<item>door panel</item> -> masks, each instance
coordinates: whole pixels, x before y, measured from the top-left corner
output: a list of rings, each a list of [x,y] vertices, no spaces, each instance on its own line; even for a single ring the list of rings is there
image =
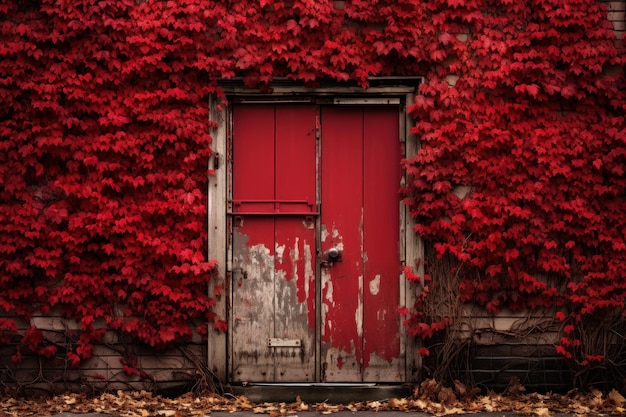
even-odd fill
[[[316,106],[276,106],[276,131],[275,152],[276,164],[275,168],[276,176],[275,182],[276,198],[280,203],[277,208],[279,213],[292,212],[315,212],[316,196],[316,128],[315,123],[317,116]]]
[[[266,243],[274,241],[274,224],[259,216],[249,216],[235,220],[232,247],[232,271],[233,283],[231,332],[232,336],[232,377],[236,381],[274,382],[274,355],[267,347],[267,338],[274,334],[274,248]]]
[[[334,246],[342,250],[342,260],[322,268],[322,313],[323,327],[321,353],[324,381],[404,381],[404,365],[400,353],[400,324],[396,310],[400,303],[399,232],[399,196],[401,147],[399,137],[398,109],[391,107],[325,107],[322,112],[322,190],[321,247],[324,252]]]
[[[362,187],[363,183],[362,148],[362,108],[346,108],[324,107],[322,113],[322,143],[321,172],[322,185],[321,250],[325,252],[334,247],[342,251],[342,261],[334,263],[330,266],[321,268],[322,280],[322,338],[321,357],[324,381],[333,382],[361,381],[362,341],[362,246]]]
[[[287,344],[291,341],[298,341],[302,344],[298,347],[279,347],[273,348],[276,360],[276,382],[291,382],[314,381],[315,377],[314,363],[315,359],[315,254],[315,223],[307,221],[299,216],[276,218],[276,270],[274,308],[274,337],[282,339]]]
[[[280,382],[313,381],[315,377],[315,266],[316,240],[315,223],[316,210],[316,149],[315,122],[316,108],[312,106],[285,108],[280,106],[236,105],[233,111],[234,120],[232,154],[232,262],[231,379],[237,382]]]
[[[234,124],[233,135],[238,140],[233,140],[232,146],[233,160],[233,211],[238,213],[247,212],[269,212],[273,211],[275,169],[275,137],[274,108],[270,106],[236,106],[233,111]]]
[[[400,360],[400,321],[396,310],[400,304],[399,229],[400,225],[399,206],[399,193],[401,174],[400,160],[402,158],[398,133],[398,109],[389,108],[365,108],[363,122],[364,127],[363,176],[365,185],[363,189],[363,246],[364,268],[363,307],[364,381],[403,381],[404,362]]]
[[[404,381],[404,364],[400,340],[400,321],[396,309],[400,303],[399,204],[400,165],[399,116],[397,107],[331,106],[282,104],[270,105],[236,104],[233,108],[231,232],[232,315],[231,320],[231,380],[235,382],[320,382]],[[324,254],[333,247],[341,252],[341,259],[331,259]]]

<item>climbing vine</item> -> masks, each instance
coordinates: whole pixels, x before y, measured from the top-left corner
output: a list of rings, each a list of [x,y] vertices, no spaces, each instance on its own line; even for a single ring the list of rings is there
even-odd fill
[[[626,287],[622,272],[626,259],[623,232],[626,225],[620,213],[624,203],[626,148],[623,65],[602,4],[594,2],[551,2],[538,1],[492,9],[475,23],[468,40],[453,40],[464,44],[472,58],[458,63],[453,89],[439,75],[431,75],[411,109],[417,121],[414,131],[421,137],[423,149],[405,165],[414,178],[408,188],[407,200],[417,221],[416,231],[433,244],[439,256],[453,256],[462,279],[458,289],[460,301],[478,304],[494,315],[504,308],[518,310],[557,307],[556,319],[563,322],[563,332],[557,351],[583,368],[598,365],[605,366],[618,357],[610,357],[611,345],[621,345],[626,334],[624,301]],[[418,312],[408,319],[413,333],[427,338],[444,326],[447,319],[428,323]],[[590,321],[605,331],[591,333]]]
[[[626,248],[624,216],[626,133],[622,50],[617,48],[605,5],[595,0],[399,0],[187,1],[83,0],[69,2],[4,0],[0,4],[0,221],[0,327],[5,340],[20,333],[15,320],[57,308],[80,323],[82,334],[66,356],[75,365],[92,354],[90,347],[108,329],[116,329],[157,348],[182,341],[209,322],[223,332],[225,322],[211,311],[215,301],[205,294],[215,263],[207,258],[206,191],[213,121],[208,120],[208,95],[221,95],[216,80],[241,76],[247,85],[267,89],[272,79],[282,76],[313,87],[326,78],[367,87],[369,76],[424,75],[426,79],[409,110],[416,120],[413,132],[421,139],[421,151],[403,164],[410,178],[404,191],[419,233],[442,255],[451,256],[460,264],[460,300],[482,305],[489,311],[556,306],[565,329],[559,352],[580,362],[601,361],[604,354],[582,344],[581,324],[590,318],[624,317]],[[418,305],[407,322],[411,334],[427,338],[448,324],[421,316]],[[21,335],[23,345],[46,356],[56,353],[34,327]]]
[[[61,346],[44,338],[41,330],[32,326],[21,335],[21,345],[48,358],[63,353],[73,367],[92,355],[92,345],[111,329],[158,349],[191,338],[195,330],[206,333],[206,323],[215,319],[211,309],[215,302],[207,296],[208,279],[215,262],[206,258],[206,212],[207,160],[211,153],[207,105],[208,87],[199,70],[194,70],[195,47],[181,35],[190,28],[179,28],[176,37],[152,15],[150,4],[137,5],[134,1],[12,2],[0,5],[1,35],[0,60],[2,108],[0,112],[0,227],[3,237],[0,247],[0,323],[5,341],[18,332],[16,317],[29,321],[34,314],[48,314],[52,310],[76,321],[80,330],[70,337],[71,343]],[[13,361],[22,359],[19,348]]]

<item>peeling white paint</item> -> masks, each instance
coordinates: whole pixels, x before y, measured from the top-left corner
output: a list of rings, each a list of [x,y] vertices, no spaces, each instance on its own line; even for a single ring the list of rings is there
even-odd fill
[[[291,279],[293,279],[296,283],[298,279],[298,271],[299,249],[299,238],[297,237],[296,236],[294,246],[290,251],[290,256],[292,268],[292,275]]]
[[[335,305],[335,302],[333,298],[333,285],[331,279],[330,281],[330,276],[329,276],[327,281],[323,281],[325,282],[326,294],[325,298],[329,305]]]
[[[273,272],[276,274],[276,278],[284,280],[286,279],[286,271],[282,270],[277,270]]]
[[[326,326],[332,331],[332,323],[328,320],[327,316],[330,310],[330,306],[334,305],[333,294],[333,288],[330,275],[327,270],[322,269],[321,274],[321,281],[322,295],[323,297],[321,305],[321,332],[323,337],[326,333]]]
[[[250,260],[249,264],[251,267],[248,273],[249,275],[262,277],[265,273],[267,268],[273,268],[274,264],[274,260],[270,253],[270,249],[261,244],[250,246],[249,251],[249,256]],[[236,260],[238,260],[240,265],[245,265],[245,258],[240,258]]]
[[[285,245],[280,245],[277,243],[275,243],[275,247],[276,261],[277,261],[282,264],[284,251],[285,249]]]
[[[296,237],[295,240],[294,247],[290,252],[291,258],[293,262],[295,262],[299,260],[299,237]]]
[[[338,250],[342,251],[344,250],[343,237],[340,233],[338,229],[334,228],[332,230],[332,236],[334,240],[335,240],[334,245]]]
[[[380,274],[376,275],[374,279],[372,279],[369,283],[369,290],[371,295],[376,295],[379,293],[380,289],[380,283],[381,279]]]
[[[233,259],[235,278],[233,283],[236,289],[233,293],[233,314],[237,319],[232,324],[232,340],[233,364],[237,377],[247,379],[254,375],[262,373],[267,377],[271,374],[274,362],[272,358],[268,356],[265,340],[267,336],[274,333],[274,317],[273,313],[275,300],[274,293],[274,258],[271,254],[270,249],[261,244],[247,246],[248,237],[241,234],[234,234]]]
[[[268,248],[263,244],[257,244],[252,246],[251,246],[249,250],[250,254],[253,255],[270,256],[270,249]]]
[[[306,298],[308,301],[312,285],[314,291],[315,279],[315,270],[313,266],[313,260],[312,249],[310,245],[305,241],[303,242],[304,258],[304,272],[305,284],[304,288],[305,290]]]
[[[327,238],[329,235],[329,233],[325,225],[322,225],[321,227],[320,236],[321,242],[325,242]]]

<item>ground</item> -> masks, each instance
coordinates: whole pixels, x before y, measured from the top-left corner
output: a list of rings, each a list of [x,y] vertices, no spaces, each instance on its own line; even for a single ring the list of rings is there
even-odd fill
[[[37,398],[6,396],[0,397],[0,417],[17,416],[68,416],[72,413],[99,415],[111,415],[123,417],[146,417],[150,416],[183,417],[214,415],[224,413],[267,414],[271,417],[308,414],[321,414],[382,411],[409,412],[425,413],[438,416],[443,415],[473,413],[511,413],[540,416],[550,416],[564,413],[570,415],[626,415],[626,398],[614,390],[604,394],[595,390],[588,393],[573,391],[563,395],[553,394],[526,393],[521,385],[513,385],[503,394],[489,393],[481,396],[474,390],[468,390],[461,384],[455,384],[454,388],[443,387],[432,380],[422,382],[410,398],[394,398],[384,401],[374,401],[344,404],[331,404],[325,403],[309,404],[299,401],[292,403],[271,403],[253,404],[247,398],[225,395],[188,393],[175,398],[168,398],[145,391],[126,391],[108,392],[90,396],[83,394],[69,393],[61,395]]]

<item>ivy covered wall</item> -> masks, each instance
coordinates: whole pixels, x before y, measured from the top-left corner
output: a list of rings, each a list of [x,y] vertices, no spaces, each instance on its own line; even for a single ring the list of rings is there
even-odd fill
[[[214,301],[205,295],[215,263],[207,258],[206,191],[213,122],[208,119],[208,95],[220,94],[217,79],[243,75],[246,85],[265,88],[274,77],[286,77],[313,87],[323,78],[366,86],[368,76],[423,75],[425,80],[410,110],[423,149],[404,165],[410,177],[405,198],[417,222],[416,229],[441,256],[451,256],[460,266],[460,299],[482,305],[491,312],[529,307],[558,306],[556,318],[564,323],[559,352],[581,364],[606,360],[603,353],[584,343],[585,327],[590,322],[624,321],[626,248],[625,185],[626,148],[625,93],[623,50],[617,47],[605,4],[597,0],[350,0],[236,1],[78,0],[3,0],[0,5],[0,315],[2,343],[19,338],[24,348],[48,357],[63,355],[74,367],[92,354],[91,345],[111,328],[158,349],[190,338],[209,321],[217,331],[225,331],[225,322],[210,311]],[[81,323],[72,346],[62,353],[34,327],[22,332],[15,323],[55,308]],[[428,275],[418,305],[407,310],[409,333],[427,339],[447,324],[424,316],[420,305],[429,294]]]

